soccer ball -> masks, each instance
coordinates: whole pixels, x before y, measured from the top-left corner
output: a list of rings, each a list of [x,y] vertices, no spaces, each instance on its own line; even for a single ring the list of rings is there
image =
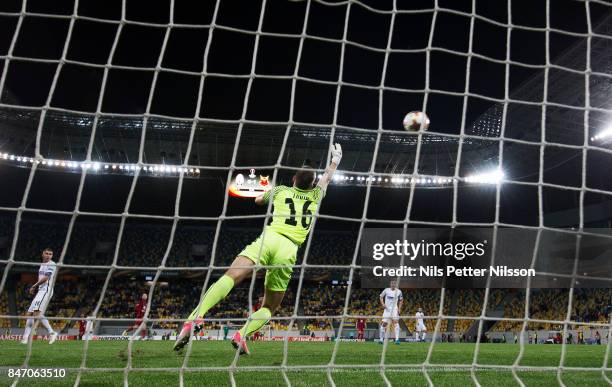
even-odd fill
[[[424,113],[419,111],[411,111],[404,117],[403,121],[403,125],[406,131],[419,131],[421,128],[421,124],[423,130],[427,130],[430,123],[428,116]]]

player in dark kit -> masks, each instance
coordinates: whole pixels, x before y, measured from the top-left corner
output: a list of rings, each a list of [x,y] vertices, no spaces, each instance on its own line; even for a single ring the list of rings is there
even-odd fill
[[[145,293],[143,293],[139,302],[135,307],[135,315],[136,319],[135,324],[124,331],[123,334],[125,336],[134,331],[138,329],[143,320],[146,311],[148,295]],[[141,332],[141,339],[145,339],[147,335],[147,329],[146,325],[142,328]]]
[[[256,312],[262,307],[263,303],[263,297],[259,297],[258,302],[252,306],[252,313]],[[252,334],[252,340],[254,341],[261,340],[264,336],[260,329],[259,331],[258,331]]]
[[[78,329],[79,333],[78,334],[79,340],[83,340],[83,336],[85,335],[86,327],[86,321],[84,320],[79,320],[78,323]]]
[[[364,339],[364,336],[366,324],[365,319],[361,318],[359,319],[358,319],[356,324],[357,332],[357,339],[362,340]]]

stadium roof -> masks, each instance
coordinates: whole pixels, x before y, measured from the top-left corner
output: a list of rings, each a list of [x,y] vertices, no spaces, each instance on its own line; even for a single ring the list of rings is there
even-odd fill
[[[505,136],[518,141],[504,141],[504,170],[510,179],[537,182],[540,163],[539,152],[544,53],[547,35],[551,53],[548,100],[576,107],[547,106],[546,141],[562,144],[583,145],[583,76],[585,52],[584,23],[584,4],[577,1],[551,4],[551,32],[512,29],[509,98],[534,103],[509,103]],[[314,1],[298,75],[294,121],[308,123],[292,125],[282,165],[298,167],[307,159],[320,169],[326,159],[339,69],[343,68],[343,81],[364,86],[379,85],[381,70],[380,42],[385,43],[389,30],[389,17],[374,18],[359,5],[352,7],[343,67],[340,60],[342,29],[346,5],[333,7]],[[413,173],[417,137],[400,130],[404,112],[422,107],[422,92],[396,92],[396,88],[420,90],[425,84],[425,52],[390,53],[380,118],[378,90],[342,85],[334,138],[346,147],[342,169],[367,173],[371,164],[379,126],[392,130],[381,135],[375,171],[392,174]],[[290,80],[266,79],[265,74],[291,76],[296,63],[294,54],[299,41],[305,3],[270,2],[259,49],[255,81],[238,147],[237,167],[275,165],[287,127]],[[239,32],[219,28],[213,32],[209,71],[224,73],[224,77],[210,75],[205,86],[204,107],[196,127],[190,165],[228,166],[234,147],[253,50],[253,19],[261,3],[252,1],[238,12],[222,3],[219,24],[245,28]],[[442,10],[438,15],[429,67],[430,89],[427,111],[432,119],[431,132],[423,136],[418,172],[425,175],[454,176],[463,111],[466,56],[457,54],[467,50],[470,18]],[[476,18],[473,53],[495,60],[472,57],[465,121],[467,137],[462,144],[460,176],[497,167],[502,108],[498,101],[504,97],[505,53],[506,28],[491,22],[506,23],[505,8],[479,2],[477,13],[487,19]],[[47,112],[41,137],[41,154],[48,159],[84,160],[94,119],[91,101],[98,99],[101,68],[73,64],[65,66],[51,105],[90,113],[84,114],[52,109]],[[137,162],[151,70],[132,71],[111,69],[102,111],[106,112],[97,123],[92,160],[117,163]],[[193,122],[194,83],[200,76],[181,76],[170,71],[161,71],[143,150],[143,163],[181,164]],[[1,152],[32,157],[41,109],[0,108]],[[12,61],[2,103],[36,106],[47,97],[49,73],[56,65],[24,67],[18,60]],[[148,68],[160,52],[162,28],[128,24],[121,37],[113,65]],[[41,18],[27,25],[17,42],[17,54],[24,57],[55,57],[65,41],[65,20]],[[114,24],[77,21],[78,34],[72,36],[69,59],[97,63],[110,49]],[[162,64],[166,69],[193,69],[201,60],[200,44],[208,36],[207,27],[173,31],[168,42],[170,53]],[[577,188],[582,183],[580,149],[547,146],[544,158],[545,180]],[[420,49],[427,45],[431,15],[399,15],[393,34],[392,49]],[[513,2],[513,25],[545,27],[545,2],[534,2],[526,6]],[[593,37],[591,65],[594,72],[610,73],[610,39]],[[607,108],[610,78],[592,74],[591,106]],[[609,36],[610,16],[596,11],[598,4],[593,3],[591,17],[599,34]],[[198,18],[176,11],[177,19],[206,25],[211,5],[202,3]],[[153,7],[136,19],[160,23],[167,11]],[[469,13],[471,2],[440,2],[441,7]],[[600,128],[607,118],[593,110],[589,115],[592,130]],[[607,158],[589,155],[589,165],[594,172]],[[295,34],[295,39],[266,36],[266,32]],[[93,4],[84,3],[80,13],[96,14]],[[113,4],[109,3],[103,17],[114,21]],[[210,172],[212,177],[223,185],[224,175]],[[266,120],[279,124],[256,124]],[[101,43],[92,51],[92,41]],[[377,8],[391,3],[377,2]],[[6,98],[8,88],[14,96]]]

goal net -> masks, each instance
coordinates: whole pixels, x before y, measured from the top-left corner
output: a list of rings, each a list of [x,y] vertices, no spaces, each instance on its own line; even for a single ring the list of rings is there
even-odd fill
[[[597,374],[597,379],[611,385],[609,359],[611,344],[609,249],[591,251],[610,240],[612,182],[607,171],[612,159],[610,106],[612,10],[608,1],[536,1],[528,7],[519,2],[449,1],[212,1],[196,5],[188,1],[59,1],[14,0],[0,4],[0,181],[5,182],[0,204],[0,321],[3,330],[22,332],[29,299],[25,285],[34,283],[42,248],[53,246],[59,274],[47,317],[59,332],[76,332],[79,321],[88,323],[77,361],[67,368],[77,386],[91,372],[120,372],[125,383],[146,372],[175,372],[182,386],[191,373],[226,373],[234,386],[241,371],[277,372],[287,385],[299,384],[291,372],[318,371],[333,386],[343,370],[368,371],[387,385],[401,384],[398,372],[418,373],[422,384],[436,385],[439,373],[465,373],[479,386],[486,371],[502,371],[521,386],[533,371],[554,374],[554,382],[565,386],[567,373]],[[133,325],[126,338],[172,337],[206,289],[227,269],[238,252],[257,237],[272,215],[271,205],[261,212],[228,192],[239,173],[273,185],[290,184],[291,176],[306,163],[320,175],[330,161],[329,148],[341,142],[345,157],[310,225],[311,233],[301,249],[283,305],[263,331],[262,341],[280,340],[280,357],[268,365],[239,361],[211,365],[190,358],[200,343],[193,339],[177,365],[146,365],[140,341],[129,340],[120,354],[122,367],[96,364],[95,340],[110,339]],[[357,319],[367,319],[366,339],[378,336],[380,290],[365,287],[360,249],[367,230],[384,227],[402,230],[488,228],[492,265],[502,230],[514,229],[530,231],[527,266],[560,285],[540,289],[527,278],[520,289],[501,289],[490,276],[480,289],[414,288],[409,277],[398,280],[405,296],[400,337],[413,339],[416,308],[424,308],[427,342],[412,359],[400,359],[387,340],[368,363],[349,353]],[[263,278],[255,275],[235,289],[207,321],[201,339],[221,339],[242,325],[262,294]],[[541,250],[557,232],[572,242],[571,267],[557,267]],[[292,341],[311,337],[331,342],[322,360],[292,360],[302,349]],[[528,344],[550,341],[561,347],[554,364],[539,363]],[[427,131],[405,131],[401,123],[408,111],[424,111],[432,121]],[[570,344],[581,339],[606,346],[586,360],[577,360]],[[445,356],[438,349],[444,340],[476,343],[457,358]],[[39,347],[31,340],[20,363],[0,366],[3,372],[15,366],[33,367]],[[510,357],[498,360],[488,342],[517,342]],[[582,267],[584,255],[596,255],[604,263],[588,274]],[[131,304],[146,300],[145,318],[135,321]]]

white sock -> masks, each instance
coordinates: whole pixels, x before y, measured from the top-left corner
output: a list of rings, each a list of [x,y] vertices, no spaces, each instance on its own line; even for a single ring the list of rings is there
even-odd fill
[[[419,339],[419,332],[416,332],[415,335],[417,342]]]
[[[27,341],[30,335],[34,321],[32,318],[28,318],[26,322],[26,326],[24,332],[22,340]]]
[[[384,339],[385,331],[385,327],[382,325],[380,325],[379,329],[379,333],[380,341],[383,341]]]
[[[423,332],[422,335],[422,340],[425,340],[426,334],[426,332]]]
[[[400,332],[399,323],[396,323],[394,328],[395,338],[396,341],[399,340],[399,334]]]
[[[48,320],[49,319],[43,318],[40,320],[43,325],[47,330],[49,334],[51,334],[55,333],[55,332],[51,326]]]

